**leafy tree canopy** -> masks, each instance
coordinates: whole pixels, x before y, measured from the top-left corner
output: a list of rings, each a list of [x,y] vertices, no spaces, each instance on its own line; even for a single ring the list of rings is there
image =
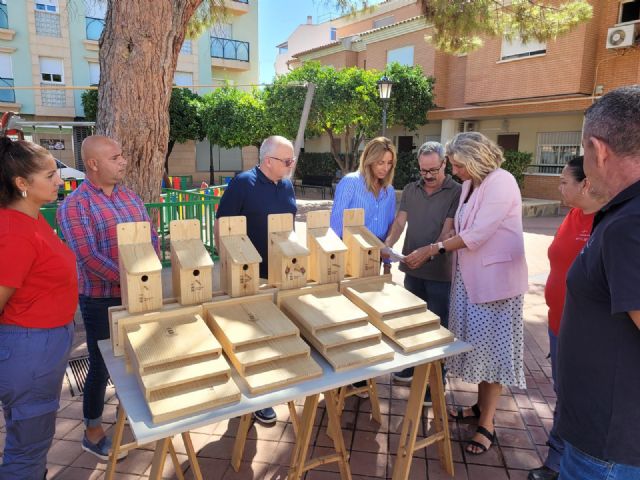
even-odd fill
[[[482,38],[488,36],[505,36],[510,39],[518,37],[525,42],[530,40],[545,41],[553,39],[562,34],[566,33],[581,23],[591,19],[594,10],[587,0],[552,1],[544,0],[420,0],[427,24],[433,24],[434,32],[430,39],[436,48],[449,53],[458,54],[468,53],[481,47],[483,43]],[[331,3],[345,11],[355,11],[361,8],[370,8],[368,0],[330,0],[323,3]]]

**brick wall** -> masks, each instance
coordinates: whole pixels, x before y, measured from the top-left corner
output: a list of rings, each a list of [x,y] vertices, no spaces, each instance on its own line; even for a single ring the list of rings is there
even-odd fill
[[[382,13],[368,18],[364,20],[340,27],[337,30],[337,34],[338,38],[342,38],[373,29],[373,21],[381,19],[390,16],[394,16],[394,23],[396,23],[422,14],[421,10],[417,3],[405,6],[392,11]]]
[[[558,190],[559,180],[559,175],[544,175],[526,174],[524,180],[524,187],[522,192],[522,196],[528,198],[555,200],[560,200],[560,194]]]
[[[425,42],[424,37],[428,30],[424,29],[419,31],[406,34],[373,43],[367,44],[366,56],[367,62],[367,69],[375,69],[382,70],[386,67],[387,61],[387,52],[401,47],[414,46],[414,65],[420,65],[423,69],[425,75],[434,75],[435,71],[435,49],[430,45]],[[323,58],[322,63],[326,63]]]

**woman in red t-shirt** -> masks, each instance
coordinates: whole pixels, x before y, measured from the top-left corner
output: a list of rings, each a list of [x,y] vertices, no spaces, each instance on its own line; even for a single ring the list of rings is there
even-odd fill
[[[554,388],[556,380],[556,345],[566,294],[566,276],[571,265],[589,238],[595,214],[604,203],[590,192],[590,186],[583,169],[583,157],[579,156],[569,161],[562,171],[559,189],[564,204],[572,208],[561,224],[548,250],[548,255],[550,262],[550,272],[545,287],[545,298],[548,308],[550,355]],[[554,411],[554,424],[549,435],[549,451],[543,467],[533,470],[529,478],[540,479],[552,479],[557,477],[560,467],[560,460],[564,446],[562,440],[557,434],[555,428],[556,415]]]
[[[47,150],[30,142],[22,141],[13,142],[8,137],[0,137],[0,275],[0,395],[6,426],[6,438],[0,474],[1,479],[41,479],[46,477],[46,457],[54,435],[62,381],[73,339],[73,318],[77,307],[78,293],[76,268],[74,255],[57,236],[40,213],[40,208],[45,204],[56,200],[59,188],[62,184],[54,159]]]

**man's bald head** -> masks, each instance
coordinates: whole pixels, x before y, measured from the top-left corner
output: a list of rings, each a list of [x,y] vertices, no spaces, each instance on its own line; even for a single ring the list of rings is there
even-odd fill
[[[83,161],[86,167],[86,173],[89,180],[98,187],[110,193],[115,185],[121,181],[124,177],[127,162],[122,156],[122,148],[118,142],[105,136],[97,135],[86,137],[81,146],[81,153]]]

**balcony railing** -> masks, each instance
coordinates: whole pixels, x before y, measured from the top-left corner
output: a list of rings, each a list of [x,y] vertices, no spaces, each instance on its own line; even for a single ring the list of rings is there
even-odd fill
[[[247,4],[250,2],[247,0],[232,0],[239,3]]]
[[[15,103],[15,90],[11,89],[6,89],[2,88],[4,89],[0,89],[0,102]],[[4,78],[0,77],[0,87],[14,87],[14,78]]]
[[[211,57],[231,60],[235,60],[249,62],[249,42],[240,41],[231,39],[211,36]]]
[[[9,28],[8,19],[7,5],[5,4],[0,4],[0,28],[7,29]]]
[[[93,40],[97,41],[99,40],[105,25],[105,20],[99,18],[85,17],[86,32],[86,36],[87,40]]]
[[[560,175],[563,169],[566,164],[557,164],[541,163],[536,164],[530,164],[527,168],[527,173],[542,174],[554,174]]]

